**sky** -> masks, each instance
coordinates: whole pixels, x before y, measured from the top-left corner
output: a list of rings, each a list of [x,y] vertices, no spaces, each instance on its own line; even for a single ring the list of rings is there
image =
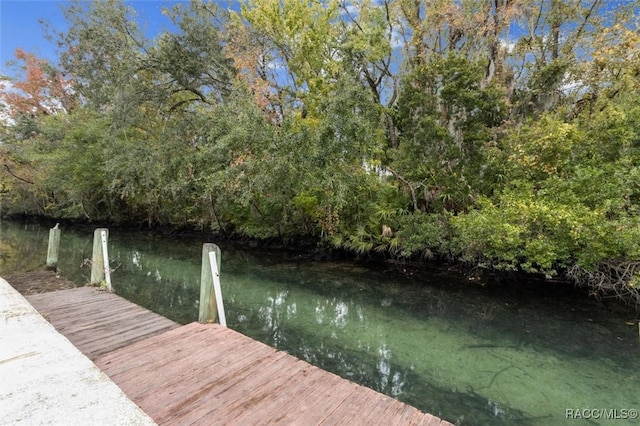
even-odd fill
[[[19,75],[18,71],[7,66],[7,61],[14,59],[15,48],[22,48],[26,51],[55,64],[58,56],[55,44],[46,39],[44,27],[39,21],[43,20],[49,22],[54,30],[65,31],[68,27],[64,20],[61,8],[69,5],[70,1],[56,0],[0,0],[0,75],[15,77]],[[164,29],[170,27],[170,20],[160,13],[163,7],[170,7],[174,4],[188,0],[130,0],[126,2],[137,11],[139,20],[140,28],[146,28],[146,34],[149,38],[153,38]],[[630,0],[604,0],[603,4],[606,9],[611,9]],[[226,7],[232,5],[237,8],[238,0],[217,0]]]
[[[53,23],[60,23],[62,19],[62,14],[58,7],[61,2],[51,1],[0,0],[0,74],[7,75],[12,74],[6,66],[6,62],[14,58],[15,49],[20,47],[31,53],[51,60],[55,58],[54,45],[45,40],[43,28],[39,23],[39,19],[48,18]]]
[[[63,31],[68,27],[64,20],[61,8],[71,2],[58,0],[0,0],[0,75],[15,77],[17,72],[6,65],[7,61],[14,59],[15,48],[21,48],[55,64],[57,60],[56,45],[46,39],[43,25],[38,22],[44,20],[50,23],[53,28],[58,31]],[[126,2],[137,11],[141,27],[147,29],[147,36],[152,38],[162,30],[170,25],[169,19],[161,14],[162,8],[181,2],[177,0],[137,0]],[[220,0],[224,3],[230,3],[230,0]]]

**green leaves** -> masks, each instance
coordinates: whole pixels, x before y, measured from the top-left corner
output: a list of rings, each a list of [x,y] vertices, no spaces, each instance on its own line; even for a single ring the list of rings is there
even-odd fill
[[[640,122],[639,37],[632,13],[598,14],[599,1],[579,2],[570,7],[560,1],[435,1],[391,0],[354,2],[289,0],[243,1],[241,12],[225,11],[214,1],[180,4],[164,12],[174,25],[151,41],[139,29],[135,11],[122,1],[71,2],[65,13],[70,28],[59,36],[65,79],[30,56],[31,77],[14,83],[23,93],[13,100],[23,107],[15,122],[2,128],[0,196],[7,210],[77,218],[203,229],[255,238],[310,239],[364,254],[377,251],[404,258],[446,256],[489,267],[554,275],[569,271],[582,283],[624,269],[613,289],[627,291],[637,284],[637,271],[620,267],[640,259]]]
[[[334,20],[337,15],[337,6],[335,2],[321,2],[297,0],[268,0],[264,1],[246,1],[242,3],[242,18],[250,25],[252,30],[266,47],[266,56],[262,62],[271,62],[267,67],[280,67],[279,81],[284,77],[290,79],[288,87],[275,83],[280,88],[289,91],[295,100],[303,102],[308,112],[315,114],[315,101],[325,96],[332,79],[338,76],[337,60],[334,50],[337,46],[338,35]]]
[[[140,58],[148,47],[148,42],[142,35],[134,19],[135,11],[119,0],[106,0],[94,2],[86,2],[76,1],[63,11],[69,26],[69,31],[59,34],[59,44],[65,48],[61,55],[61,62],[66,72],[74,76],[76,83],[75,89],[84,97],[84,101],[98,108],[108,105],[117,105],[120,109],[120,117],[126,117],[131,111],[131,103],[137,91],[135,88],[136,76],[140,63]]]
[[[522,269],[528,272],[536,272],[551,276],[557,275],[562,269],[575,261],[588,263],[602,235],[603,215],[599,212],[593,212],[584,207],[563,205],[533,194],[531,187],[523,186],[503,194],[495,204],[488,200],[481,201],[479,209],[453,218],[451,223],[454,235],[452,247],[455,252],[460,252],[465,260],[475,262],[479,261],[496,268],[509,270]],[[598,250],[599,255],[608,254]]]
[[[479,262],[501,269],[521,269],[553,276],[573,267],[586,271],[597,271],[605,264],[637,258],[640,232],[638,167],[640,160],[636,146],[640,136],[634,123],[637,112],[633,107],[622,111],[627,102],[621,99],[611,103],[597,113],[586,114],[570,123],[553,114],[545,114],[537,121],[524,124],[510,132],[502,142],[492,163],[506,184],[499,189],[494,197],[480,199],[473,210],[453,218],[451,223],[454,235],[452,249],[468,261]],[[631,283],[628,276],[625,281],[615,282],[617,291]]]
[[[168,109],[173,110],[191,102],[213,103],[222,101],[232,90],[231,83],[234,73],[231,60],[224,55],[218,22],[226,19],[226,13],[212,2],[191,2],[188,7],[178,5],[166,13],[181,31],[177,33],[165,32],[160,35],[155,45],[144,62],[145,67],[160,74],[156,83],[164,82],[163,90],[171,94],[173,101]]]
[[[495,87],[483,85],[483,73],[478,65],[462,57],[451,55],[422,66],[416,67],[403,83],[396,115],[396,120],[400,133],[400,148],[394,152],[395,160],[394,169],[414,193],[415,205],[422,205],[422,210],[432,212],[444,209],[458,211],[466,209],[477,195],[485,189],[481,178],[485,164],[485,148],[489,146],[494,130],[502,121],[505,111],[503,96]]]

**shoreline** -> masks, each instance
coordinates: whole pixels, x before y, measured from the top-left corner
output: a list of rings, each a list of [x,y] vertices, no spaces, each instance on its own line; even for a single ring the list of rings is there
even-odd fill
[[[277,250],[291,260],[322,262],[339,261],[353,262],[373,269],[392,268],[398,273],[408,277],[417,277],[438,268],[445,268],[453,274],[463,278],[470,285],[489,289],[502,287],[503,283],[509,281],[523,282],[534,285],[540,284],[575,294],[576,299],[589,298],[608,306],[613,304],[636,315],[640,315],[640,307],[619,299],[614,296],[604,296],[596,294],[586,286],[575,283],[567,276],[545,277],[541,274],[535,274],[523,271],[508,271],[486,268],[439,256],[429,259],[401,258],[395,257],[385,252],[373,252],[358,254],[344,249],[331,247],[319,241],[313,242],[309,239],[292,240],[286,243],[272,239],[258,239],[239,236],[232,237],[199,230],[174,229],[157,225],[149,227],[126,224],[116,224],[103,222],[93,223],[68,219],[57,219],[44,216],[14,215],[0,219],[23,224],[36,224],[51,228],[58,222],[61,226],[92,232],[96,228],[105,227],[113,231],[120,231],[129,233],[142,232],[152,235],[187,240],[192,239],[223,242],[231,247],[243,250]],[[34,271],[12,271],[10,275],[17,273],[29,273]]]

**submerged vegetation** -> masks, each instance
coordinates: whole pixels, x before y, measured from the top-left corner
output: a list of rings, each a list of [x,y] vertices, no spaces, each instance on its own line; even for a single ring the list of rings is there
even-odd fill
[[[223,10],[214,2],[180,3],[165,11],[172,28],[149,39],[139,28],[134,10],[121,1],[72,2],[65,9],[68,31],[50,31],[60,47],[59,64],[52,65],[20,49],[15,56],[23,71],[20,78],[2,80],[1,105],[5,110],[0,147],[0,194],[3,214],[38,214],[52,217],[206,230],[226,235],[286,241],[304,239],[361,253],[382,252],[400,258],[448,257],[486,268],[566,276],[589,288],[596,297],[619,297],[640,307],[640,16],[637,2],[606,3],[600,0],[473,0],[424,2],[419,0],[343,1],[243,0],[239,11]]]

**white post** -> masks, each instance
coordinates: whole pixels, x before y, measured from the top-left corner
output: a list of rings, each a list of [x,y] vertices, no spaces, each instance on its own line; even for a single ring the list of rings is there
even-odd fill
[[[107,290],[112,293],[112,285],[110,275],[110,268],[108,252],[108,244],[107,246],[108,239],[106,230],[101,230],[101,242],[103,259],[104,267],[104,273],[105,279],[107,286]]]
[[[226,318],[223,303],[220,278],[216,255],[216,251],[210,251],[209,255],[211,271],[213,279],[213,284],[216,303],[217,306],[219,323],[226,328]]]
[[[219,286],[219,278],[221,259],[221,253],[220,249],[217,245],[210,243],[203,244],[201,271],[201,282],[200,293],[199,316],[198,321],[205,324],[215,322],[219,310],[217,306],[222,306],[222,299],[219,291],[214,288],[214,281],[217,281]],[[213,258],[209,255],[212,251],[216,254]],[[212,260],[215,260],[215,265]]]

